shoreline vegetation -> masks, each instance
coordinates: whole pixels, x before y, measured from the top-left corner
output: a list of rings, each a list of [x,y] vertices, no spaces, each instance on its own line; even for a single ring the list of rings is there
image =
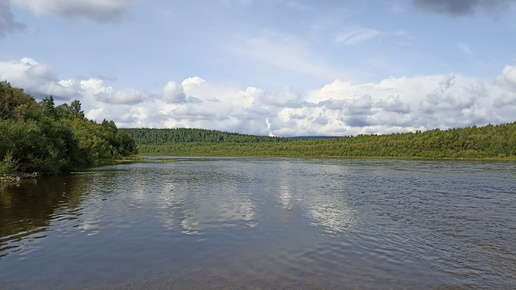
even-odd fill
[[[149,129],[145,128],[119,129],[114,122],[105,120],[101,124],[86,118],[78,100],[55,106],[53,96],[47,97],[39,102],[19,88],[14,88],[6,81],[1,81],[0,86],[0,180],[11,180],[48,174],[64,173],[103,164],[146,161],[143,157],[136,155],[189,156],[279,157],[342,158],[384,158],[450,160],[499,160],[516,161],[516,122],[504,124],[430,131],[379,135],[300,137],[287,138],[249,135],[201,129]]]
[[[516,122],[512,123],[479,127],[456,128],[447,130],[441,130],[437,129],[424,132],[402,133],[379,135],[363,135],[344,137],[304,137],[290,138],[257,136],[198,129],[120,129],[130,135],[136,142],[139,154],[153,156],[223,156],[246,157],[299,157],[322,158],[385,158],[435,160],[487,160],[516,161]]]
[[[84,168],[100,165],[108,161],[136,158],[137,150],[135,142],[128,133],[119,130],[113,121],[104,120],[101,124],[86,118],[78,100],[73,101],[69,104],[55,106],[53,96],[47,97],[39,102],[19,88],[14,88],[8,82],[4,81],[0,83],[0,179],[12,180],[43,175],[69,172]]]

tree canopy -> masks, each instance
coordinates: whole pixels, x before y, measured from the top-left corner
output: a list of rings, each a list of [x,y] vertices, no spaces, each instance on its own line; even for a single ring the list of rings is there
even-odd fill
[[[130,134],[137,144],[158,145],[173,143],[206,142],[204,143],[221,143],[225,142],[238,143],[260,143],[265,142],[270,143],[287,142],[291,140],[288,138],[281,138],[264,136],[248,135],[236,133],[231,133],[213,130],[180,128],[170,129],[129,128],[131,129],[120,129]]]
[[[92,165],[103,159],[112,159],[130,155],[136,153],[136,145],[133,139],[126,132],[120,131],[112,121],[105,121],[99,124],[86,118],[77,99],[69,104],[63,104],[56,107],[52,96],[45,98],[38,103],[33,97],[25,93],[22,89],[12,87],[8,82],[4,81],[0,83],[0,176],[18,173],[30,173],[34,172],[47,173],[66,172]]]

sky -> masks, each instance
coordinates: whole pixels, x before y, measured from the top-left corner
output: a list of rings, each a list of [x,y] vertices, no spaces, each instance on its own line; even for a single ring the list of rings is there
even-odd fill
[[[22,88],[38,100],[52,95],[57,105],[79,99],[87,118],[98,121],[112,120],[121,128],[198,128],[250,134],[288,137],[316,135],[353,136],[360,134],[386,134],[516,122],[516,0],[192,0],[188,1],[136,0],[0,0],[0,79]]]

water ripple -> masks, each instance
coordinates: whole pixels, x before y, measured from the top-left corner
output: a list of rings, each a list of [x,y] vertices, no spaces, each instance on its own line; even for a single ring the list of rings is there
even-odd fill
[[[338,289],[347,288],[376,289],[453,288],[516,289],[516,245],[513,238],[516,228],[516,166],[511,163],[430,162],[425,161],[240,158],[213,158],[206,160],[182,158],[173,163],[146,163],[104,167],[68,176],[42,178],[36,182],[0,190],[0,287],[19,289],[120,288],[169,288],[174,284],[179,289],[233,288]]]

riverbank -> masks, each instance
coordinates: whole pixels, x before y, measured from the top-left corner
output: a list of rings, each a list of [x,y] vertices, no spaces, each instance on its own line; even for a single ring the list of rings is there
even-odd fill
[[[246,135],[208,130],[193,129],[121,129],[134,138],[140,155],[195,156],[233,156],[266,157],[297,157],[324,158],[328,157],[341,158],[390,158],[444,160],[516,160],[516,123],[502,124],[479,127],[455,128],[447,130],[437,129],[423,132],[419,131],[413,132],[382,135],[374,135],[310,137],[284,138]]]
[[[59,173],[53,173],[31,172],[29,173],[13,171],[0,177],[0,184],[15,184],[25,180],[35,179],[43,176],[61,174]],[[153,161],[142,156],[134,155],[129,156],[116,159],[105,159],[97,160],[91,167],[78,168],[74,171],[78,171],[90,168],[105,166],[121,164],[126,164],[142,162],[151,162]],[[62,174],[66,172],[60,173]]]
[[[363,150],[357,146],[348,146],[345,144],[340,144],[333,140],[319,140],[315,141],[301,140],[287,143],[180,143],[161,145],[138,145],[138,150],[140,155],[149,156],[191,156],[204,157],[208,156],[219,157],[283,157],[306,158],[364,158],[387,159],[433,160],[472,160],[495,161],[516,161],[516,156],[513,155],[499,154],[495,156],[489,156],[485,151],[473,150],[400,150],[399,147],[394,147],[376,148],[379,150]]]

